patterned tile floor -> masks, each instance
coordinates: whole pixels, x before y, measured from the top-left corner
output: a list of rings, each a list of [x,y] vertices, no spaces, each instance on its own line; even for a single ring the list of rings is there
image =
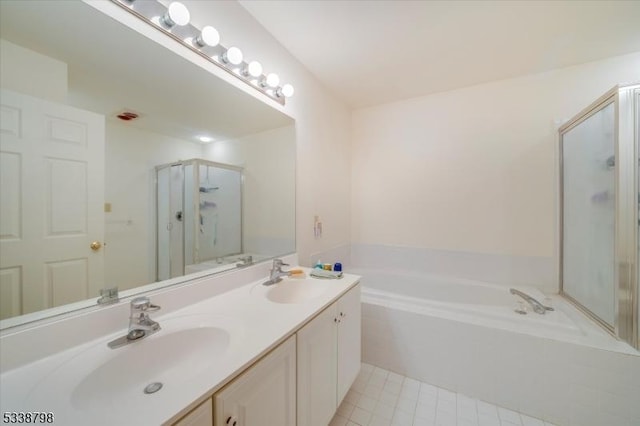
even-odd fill
[[[554,426],[551,424],[513,411],[402,376],[386,370],[363,363],[360,373],[331,422],[329,426]]]

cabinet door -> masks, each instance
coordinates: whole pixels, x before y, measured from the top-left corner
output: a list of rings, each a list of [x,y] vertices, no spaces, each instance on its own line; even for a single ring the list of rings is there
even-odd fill
[[[292,336],[220,391],[214,395],[214,426],[296,426],[296,336]]]
[[[175,424],[173,426],[212,426],[213,422],[213,408],[211,399],[208,399]]]
[[[359,372],[361,364],[361,287],[362,285],[358,284],[337,301],[338,315],[339,322],[338,327],[337,345],[338,349],[337,364],[337,405],[340,405],[344,397],[355,380]]]
[[[298,377],[298,426],[325,426],[329,424],[336,410],[336,396],[337,320],[337,308],[335,303],[317,316],[297,333],[298,341],[297,347],[298,363],[297,371]]]

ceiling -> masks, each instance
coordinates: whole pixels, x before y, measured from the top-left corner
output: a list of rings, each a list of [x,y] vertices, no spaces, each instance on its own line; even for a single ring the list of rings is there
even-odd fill
[[[325,85],[351,107],[365,107],[452,89],[564,67],[624,54],[640,51],[640,1],[432,1],[338,0],[334,1],[298,0],[240,0],[241,5]]]

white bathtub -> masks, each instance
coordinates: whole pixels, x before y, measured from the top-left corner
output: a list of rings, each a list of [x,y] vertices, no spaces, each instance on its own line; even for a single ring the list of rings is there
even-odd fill
[[[510,293],[510,287],[463,279],[393,271],[370,269],[356,269],[349,271],[363,276],[363,300],[367,303],[464,322],[577,343],[609,350],[628,351],[628,345],[618,341],[597,325],[591,321],[558,295],[544,295],[538,288],[520,286],[515,288],[533,297],[542,303],[549,304],[554,307],[554,311],[549,311],[544,315],[536,314],[523,299]],[[516,313],[514,308],[523,306],[528,310],[526,315]]]
[[[562,425],[587,425],[586,419],[598,419],[599,424],[607,424],[605,414],[614,412],[615,404],[611,398],[612,409],[596,401],[592,405],[581,398],[585,388],[597,395],[602,387],[602,374],[610,368],[612,374],[619,374],[622,368],[629,368],[640,376],[640,354],[625,343],[616,340],[557,295],[548,296],[546,303],[551,303],[555,310],[544,315],[535,314],[530,308],[526,316],[513,312],[520,298],[510,294],[509,287],[467,280],[415,274],[398,271],[350,268],[348,272],[362,275],[363,361],[411,377]],[[546,296],[535,288],[516,287],[542,302]],[[598,364],[599,375],[584,374]],[[640,397],[640,384],[630,392]],[[574,389],[576,383],[580,385],[580,393]],[[630,413],[628,420],[637,420]]]

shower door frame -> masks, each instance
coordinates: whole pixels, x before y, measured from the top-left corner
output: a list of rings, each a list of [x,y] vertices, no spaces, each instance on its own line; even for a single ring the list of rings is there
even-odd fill
[[[176,166],[180,166],[182,173],[182,197],[183,213],[184,211],[184,207],[185,197],[184,193],[185,181],[184,165],[182,161],[178,161],[176,162],[168,163],[155,166],[154,184],[155,186],[155,213],[154,217],[155,239],[155,278],[156,282],[179,277],[179,276],[184,276],[185,241],[184,234],[184,225],[182,225],[183,230],[182,235],[182,268],[183,272],[182,275],[171,277],[171,267],[169,267],[169,278],[160,279],[160,249],[159,214],[160,205],[159,198],[159,183],[158,174],[160,170]]]
[[[558,129],[559,145],[559,275],[560,294],[613,335],[637,348],[639,344],[638,329],[638,219],[638,170],[639,138],[636,117],[639,112],[640,84],[624,86],[616,86],[599,98]],[[614,324],[610,324],[603,320],[577,300],[564,292],[563,284],[564,196],[563,135],[612,103],[614,107],[614,145],[615,171],[614,182],[615,186],[614,239]]]
[[[183,164],[183,171],[185,165],[190,164],[194,165],[193,171],[195,180],[200,186],[199,172],[199,168],[194,166],[202,164],[209,166],[237,172],[240,174],[240,253],[232,253],[225,256],[232,256],[242,254],[244,253],[244,199],[244,184],[245,176],[243,167],[229,164],[221,163],[209,160],[196,158],[186,160],[179,162]],[[194,188],[194,213],[196,218],[200,212],[200,206],[195,201],[199,192],[198,188]],[[198,240],[197,232],[194,230],[193,240],[195,245]],[[204,262],[199,259],[199,244],[198,247],[198,263]],[[186,187],[183,193],[186,194]],[[182,203],[186,202],[184,199]]]

